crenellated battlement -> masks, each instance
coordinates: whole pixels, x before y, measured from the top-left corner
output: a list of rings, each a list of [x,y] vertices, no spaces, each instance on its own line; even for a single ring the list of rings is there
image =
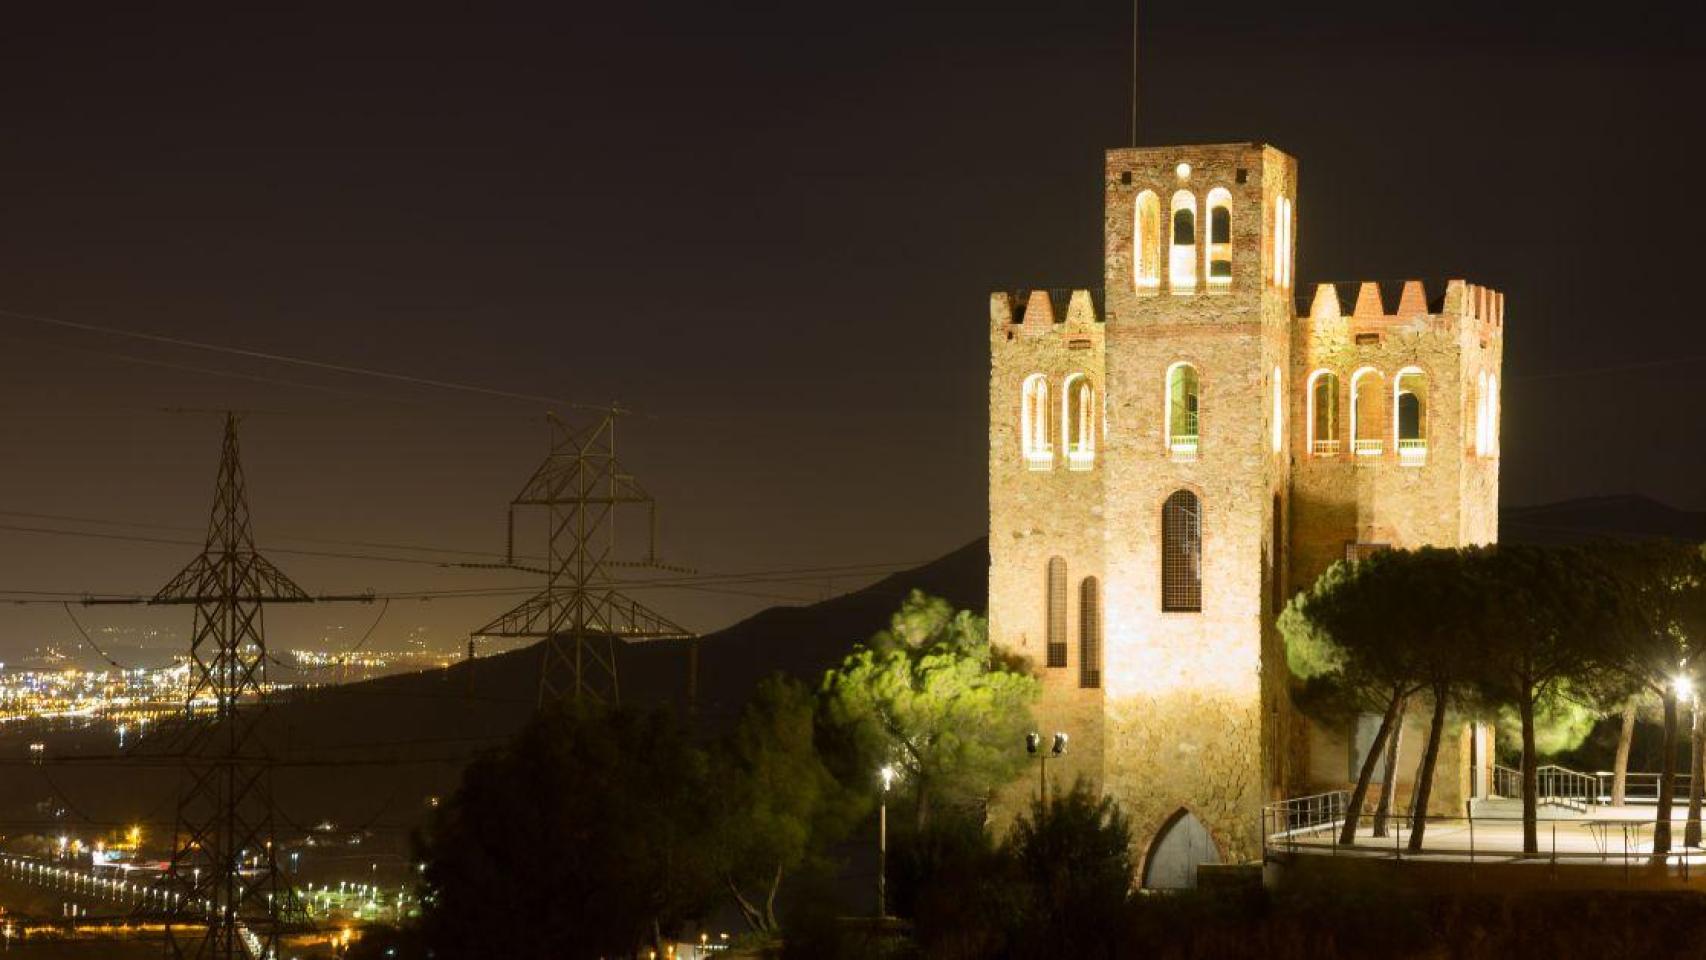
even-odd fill
[[[1430,291],[1423,281],[1413,280],[1384,284],[1372,281],[1348,282],[1325,282],[1317,284],[1306,311],[1300,311],[1300,317],[1316,320],[1396,321],[1434,316],[1476,321],[1497,329],[1502,328],[1504,313],[1504,295],[1498,291],[1460,279],[1452,279]]]
[[[990,320],[993,328],[1018,327],[1025,333],[1034,335],[1052,331],[1058,327],[1087,327],[1100,324],[1104,318],[1100,290],[1060,288],[994,292],[990,298]]]

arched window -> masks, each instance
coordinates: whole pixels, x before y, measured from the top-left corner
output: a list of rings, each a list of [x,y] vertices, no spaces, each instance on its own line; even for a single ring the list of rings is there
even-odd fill
[[[1309,432],[1309,449],[1315,456],[1336,456],[1340,448],[1338,425],[1339,382],[1335,373],[1325,370],[1318,370],[1310,375],[1306,416]]]
[[[1102,630],[1098,580],[1094,577],[1087,577],[1081,583],[1080,589],[1079,684],[1081,688],[1096,688],[1100,687],[1101,661],[1101,640]]]
[[[1151,290],[1159,287],[1161,274],[1160,266],[1162,249],[1161,214],[1158,198],[1154,192],[1145,190],[1136,197],[1134,212],[1134,279],[1138,289]]]
[[[1272,372],[1271,449],[1275,454],[1282,451],[1284,435],[1283,431],[1284,423],[1283,384],[1281,367],[1275,366]]]
[[[1057,555],[1049,560],[1047,566],[1046,597],[1046,666],[1053,668],[1063,668],[1067,666],[1067,577],[1066,561]]]
[[[1023,454],[1031,469],[1045,470],[1052,467],[1053,455],[1049,434],[1049,414],[1048,385],[1045,376],[1039,373],[1031,375],[1024,381],[1022,393],[1021,430]]]
[[[1418,465],[1425,463],[1427,455],[1427,396],[1428,388],[1426,375],[1420,368],[1412,366],[1401,369],[1394,379],[1393,412],[1393,431],[1401,464]]]
[[[1196,225],[1196,199],[1189,191],[1180,190],[1173,195],[1171,207],[1171,240],[1169,270],[1170,287],[1176,292],[1191,292],[1195,289],[1197,276]]]
[[[1353,373],[1351,384],[1351,409],[1350,413],[1353,455],[1376,457],[1383,453],[1383,440],[1381,434],[1381,420],[1378,408],[1380,397],[1379,381],[1382,375],[1372,367],[1364,367]]]
[[[1177,490],[1166,499],[1162,512],[1162,610],[1167,611],[1200,611],[1202,607],[1201,570],[1202,544],[1202,529],[1200,503],[1196,495],[1188,490]]]
[[[1292,280],[1293,245],[1292,234],[1292,205],[1290,200],[1282,195],[1275,198],[1272,276],[1275,284],[1280,287],[1290,287]]]
[[[1080,470],[1090,469],[1094,462],[1096,434],[1096,414],[1095,391],[1088,378],[1082,374],[1072,374],[1065,382],[1063,394],[1061,435],[1065,438],[1065,448],[1069,469]]]
[[[1487,456],[1490,451],[1490,429],[1491,417],[1488,373],[1484,371],[1479,374],[1476,398],[1474,448],[1477,456]]]
[[[1165,426],[1168,448],[1175,459],[1195,459],[1199,448],[1199,385],[1197,370],[1189,363],[1179,362],[1169,367],[1167,372]]]
[[[1498,377],[1495,373],[1489,376],[1488,387],[1488,455],[1496,457],[1500,455],[1500,431],[1501,397]]]
[[[1208,193],[1206,201],[1209,223],[1207,280],[1210,285],[1230,284],[1232,278],[1231,195],[1226,188],[1216,187]]]

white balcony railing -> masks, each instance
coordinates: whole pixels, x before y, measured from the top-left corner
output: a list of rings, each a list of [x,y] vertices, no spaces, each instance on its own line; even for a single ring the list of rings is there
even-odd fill
[[[1069,448],[1067,452],[1067,465],[1069,470],[1076,471],[1087,471],[1093,468],[1095,456],[1095,449]]]
[[[1173,459],[1182,461],[1195,460],[1198,454],[1199,446],[1199,438],[1195,435],[1174,435],[1170,440],[1169,449]]]
[[[1315,456],[1326,457],[1331,457],[1339,455],[1341,442],[1337,439],[1320,439],[1313,441],[1312,452]]]
[[[1426,462],[1427,454],[1427,442],[1425,438],[1407,439],[1400,438],[1396,443],[1401,464],[1411,466],[1418,466]]]
[[[1038,450],[1025,450],[1025,459],[1027,468],[1032,471],[1044,472],[1052,470],[1054,463],[1054,456],[1052,447]]]
[[[1353,439],[1353,453],[1359,457],[1377,457],[1383,454],[1383,440],[1379,438],[1367,439]]]

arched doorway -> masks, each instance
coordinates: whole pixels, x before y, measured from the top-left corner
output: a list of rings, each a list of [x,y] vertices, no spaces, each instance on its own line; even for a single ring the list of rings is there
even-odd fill
[[[1181,889],[1195,887],[1199,865],[1220,863],[1220,853],[1206,827],[1189,810],[1179,809],[1165,822],[1152,844],[1145,860],[1142,885],[1149,889]]]

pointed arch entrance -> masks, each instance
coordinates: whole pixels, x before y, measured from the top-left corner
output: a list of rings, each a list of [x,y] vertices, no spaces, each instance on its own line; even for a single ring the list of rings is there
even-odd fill
[[[1206,827],[1188,810],[1181,808],[1167,819],[1152,842],[1144,862],[1142,886],[1147,889],[1182,889],[1195,887],[1199,865],[1221,863],[1220,852]]]

